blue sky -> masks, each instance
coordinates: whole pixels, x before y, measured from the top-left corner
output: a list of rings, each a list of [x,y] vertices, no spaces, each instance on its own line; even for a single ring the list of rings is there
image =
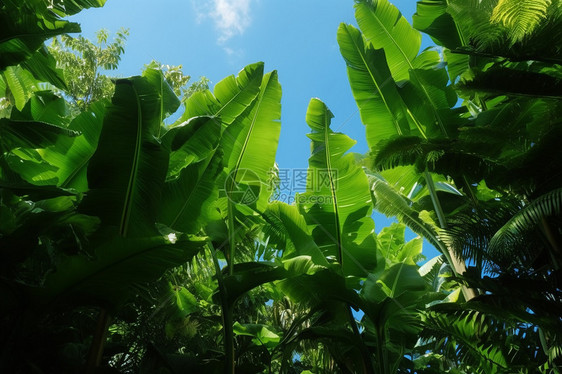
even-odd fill
[[[94,39],[94,32],[104,27],[114,34],[121,26],[131,30],[118,73],[121,77],[140,74],[143,65],[155,59],[165,64],[183,65],[184,72],[195,78],[205,76],[211,80],[212,86],[226,76],[237,73],[244,65],[263,60],[267,71],[277,70],[283,88],[282,115],[282,130],[277,159],[281,168],[306,168],[309,151],[308,127],[305,122],[305,114],[310,98],[317,97],[324,101],[334,114],[332,129],[343,132],[359,142],[352,151],[363,153],[367,151],[362,124],[350,90],[345,66],[336,41],[337,28],[341,22],[355,24],[353,0],[162,0],[154,7],[155,2],[146,0],[108,0],[103,8],[86,10],[71,19],[81,24],[84,36]],[[409,20],[415,9],[415,1],[401,0],[394,2]]]
[[[258,61],[264,61],[266,71],[277,70],[283,88],[282,111],[282,127],[277,156],[279,168],[296,169],[306,168],[310,149],[305,114],[310,98],[317,97],[324,101],[335,115],[331,125],[333,130],[345,133],[358,141],[352,152],[364,153],[368,150],[365,140],[364,129],[348,83],[346,68],[336,41],[337,28],[341,22],[355,24],[353,0],[162,0],[158,2],[143,0],[108,0],[103,8],[86,10],[70,19],[81,24],[84,36],[94,39],[94,33],[103,27],[113,33],[122,27],[131,29],[118,73],[119,76],[139,75],[144,65],[154,59],[164,64],[183,65],[184,73],[194,77],[205,76],[211,80],[211,88],[224,77],[236,73],[246,65]],[[415,10],[415,0],[394,0],[395,4],[410,21]],[[376,231],[387,225],[389,221],[376,215]]]

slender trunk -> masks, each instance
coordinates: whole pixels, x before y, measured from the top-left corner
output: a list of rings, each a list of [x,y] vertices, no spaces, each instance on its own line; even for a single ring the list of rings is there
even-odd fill
[[[443,229],[447,229],[447,224],[444,212],[440,203],[440,201],[437,195],[433,180],[429,172],[425,170],[424,175],[433,205],[439,221],[439,226]],[[453,248],[447,246],[447,253],[443,253],[452,267],[455,275],[463,275],[466,271],[466,266],[463,260],[457,256]],[[468,301],[476,296],[476,291],[473,289],[462,285],[462,291],[466,301]]]
[[[226,310],[223,310],[224,337],[225,341],[224,345],[225,353],[225,367],[224,372],[227,374],[235,374],[235,354],[234,345],[233,322],[233,316],[231,308],[227,307]]]
[[[222,274],[218,268],[217,276],[220,277],[219,284],[222,283],[222,287],[219,287],[221,295],[221,305],[223,317],[224,338],[225,340],[224,346],[225,352],[225,374],[235,374],[235,359],[232,309],[228,303],[226,290],[222,278]],[[235,220],[234,215],[234,209],[233,202],[228,198],[228,224],[229,246],[229,255],[227,256],[228,262],[229,273],[232,277],[234,273],[234,255],[236,242],[234,224]]]
[[[100,365],[103,353],[104,345],[106,338],[110,321],[110,316],[106,309],[102,308],[99,313],[96,328],[94,332],[92,343],[89,351],[87,360],[85,374],[93,374]]]
[[[233,275],[234,260],[235,244],[236,246],[235,237],[234,220],[235,222],[234,213],[234,207],[232,201],[228,197],[228,213],[227,211],[228,219],[228,227],[229,245],[228,256],[226,256],[228,262],[229,270],[229,275]]]
[[[213,260],[218,284],[223,324],[224,354],[225,352],[225,365],[224,370],[225,374],[235,374],[235,359],[234,344],[233,321],[233,317],[232,310],[228,302],[226,290],[222,273],[218,259],[214,248],[209,243],[209,247]]]
[[[378,358],[377,359],[377,370],[378,368],[377,374],[389,374],[387,368],[387,364],[386,360],[385,351],[383,347],[383,343],[385,339],[384,334],[384,327],[376,326],[376,334],[377,354]]]
[[[555,233],[548,222],[544,216],[541,220],[541,229],[548,241],[552,248],[552,251],[549,251],[550,256],[555,270],[559,270],[560,268],[559,261],[561,252],[562,252],[560,245],[558,241]]]
[[[368,374],[374,374],[370,354],[368,350],[363,341],[352,312],[351,306],[348,305],[347,307],[349,315],[350,324],[353,332],[356,337],[358,342],[360,345],[360,350],[362,358],[363,364],[363,373]]]

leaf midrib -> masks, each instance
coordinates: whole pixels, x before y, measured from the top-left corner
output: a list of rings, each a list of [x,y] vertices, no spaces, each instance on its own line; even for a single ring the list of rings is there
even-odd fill
[[[234,101],[238,97],[244,92],[250,89],[248,88],[251,87],[253,82],[256,78],[254,76],[249,83],[249,84],[244,87],[241,89],[229,100],[213,115],[218,116],[219,116],[222,111]],[[235,80],[238,86],[238,80],[236,77]],[[255,75],[255,71],[251,73]],[[251,104],[251,101],[249,105],[245,105],[246,107]]]
[[[356,49],[362,61],[368,72],[370,77],[376,88],[379,93],[379,95],[383,102],[388,112],[391,116],[394,124],[399,135],[403,135],[402,131],[396,118],[394,114],[390,108],[387,101],[380,88],[361,50],[350,33],[346,26],[346,32],[352,41],[353,45]]]
[[[267,76],[267,81],[261,83],[265,86],[262,91],[261,89],[255,104],[255,112],[252,118],[251,124],[247,134],[246,135],[242,148],[238,156],[235,166],[233,170],[233,178],[231,178],[230,189],[231,192],[233,187],[236,182],[238,171],[243,159],[255,126],[257,117],[260,112],[260,109],[262,102],[271,80],[271,75]]]
[[[185,199],[180,209],[170,224],[170,227],[174,227],[179,219],[183,214],[185,210],[191,201],[191,200],[198,188],[201,183],[203,183],[203,176],[207,171],[214,157],[216,148],[208,158],[207,164],[197,180],[189,196]]]
[[[142,114],[140,98],[135,86],[131,83],[137,105],[137,127],[136,140],[134,152],[133,162],[126,191],[125,200],[123,207],[119,231],[121,236],[126,237],[128,230],[132,207],[132,201],[136,190],[136,186],[139,164],[139,159],[141,151],[142,137]]]
[[[419,78],[410,60],[406,55],[404,51],[390,32],[380,20],[378,16],[369,10],[368,10],[373,16],[373,17],[394,45],[402,55],[404,60],[408,65],[410,69],[409,70],[415,77],[419,84],[425,96],[431,104],[431,107],[439,126],[442,133],[445,137],[449,137],[448,136],[446,129],[444,126],[443,121],[437,110],[437,109],[426,88]]]
[[[330,183],[330,190],[332,197],[332,203],[334,211],[334,217],[336,232],[336,237],[338,252],[338,259],[343,270],[343,248],[341,234],[341,230],[339,216],[339,209],[337,196],[335,184],[333,179],[331,157],[329,138],[329,117],[326,111],[326,107],[323,107],[324,131],[324,140],[326,156],[326,164],[328,171],[328,175]]]

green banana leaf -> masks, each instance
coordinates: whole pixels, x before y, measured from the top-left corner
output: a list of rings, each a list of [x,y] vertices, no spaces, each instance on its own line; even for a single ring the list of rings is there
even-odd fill
[[[33,149],[46,147],[55,143],[60,136],[76,137],[80,134],[76,131],[39,121],[27,120],[20,120],[0,119],[0,149],[4,152],[8,152],[20,147]]]
[[[233,123],[238,117],[242,115],[253,102],[260,91],[264,68],[263,62],[258,62],[247,66],[240,71],[237,77],[230,76],[217,83],[214,89],[214,94],[207,90],[194,93],[186,102],[185,112],[177,122],[182,123],[193,117],[202,116],[215,116],[220,118],[220,122],[226,125]]]
[[[78,131],[81,135],[70,139],[62,137],[57,140],[56,144],[39,151],[41,156],[44,161],[57,168],[56,173],[56,177],[58,181],[57,185],[62,188],[69,188],[79,192],[84,192],[88,191],[87,169],[89,161],[96,150],[103,124],[103,120],[106,109],[106,102],[95,102],[90,105],[87,111],[80,114],[72,120],[67,129]]]
[[[233,330],[236,335],[243,336],[249,336],[253,338],[252,341],[254,345],[260,346],[264,346],[271,350],[275,348],[279,343],[281,339],[281,336],[273,331],[272,331],[270,326],[262,324],[240,324],[239,322],[235,322],[233,326]]]
[[[112,102],[105,115],[97,150],[92,157],[88,169],[88,181],[90,190],[81,205],[81,209],[88,214],[100,217],[103,226],[112,226],[122,237],[151,236],[159,234],[154,223],[159,207],[169,161],[169,152],[157,137],[160,130],[161,106],[158,90],[146,78],[134,77],[133,78],[118,80]]]
[[[424,306],[424,298],[428,290],[426,282],[419,274],[417,266],[400,263],[396,263],[389,268],[377,279],[370,277],[365,283],[360,295],[363,301],[365,316],[362,321],[365,331],[366,344],[377,346],[377,362],[382,363],[387,372],[396,372],[397,368],[404,359],[404,355],[411,354],[417,341],[421,327],[421,322],[418,313],[418,309]]]
[[[151,68],[146,68],[143,72],[142,76],[148,80],[152,86],[156,88],[159,97],[160,107],[159,111],[160,115],[160,123],[163,123],[164,119],[176,112],[180,105],[180,101],[177,97],[160,70]],[[158,138],[160,138],[160,134],[159,132]]]
[[[4,141],[13,143],[11,153],[3,155],[10,168],[28,183],[39,186],[62,186],[61,179],[58,171],[59,167],[67,168],[74,166],[66,164],[65,154],[68,150],[68,145],[73,143],[79,136],[81,130],[68,127],[67,106],[65,100],[48,91],[40,91],[34,93],[21,110],[13,109],[11,115],[11,122],[21,124],[17,131],[23,136],[22,132],[27,131],[27,141],[20,137],[14,138],[7,133]],[[53,165],[45,158],[45,154],[59,154],[59,165]],[[31,134],[25,127],[32,122],[43,123],[40,127],[34,126],[36,134],[32,136],[35,141],[30,138]],[[42,140],[38,140],[37,135],[46,137]],[[65,144],[62,150],[59,144]],[[7,68],[6,73],[11,69]]]
[[[77,301],[108,306],[118,305],[124,301],[124,297],[134,284],[154,280],[161,276],[165,270],[183,263],[191,259],[200,249],[204,243],[204,239],[185,235],[179,235],[175,236],[165,235],[137,238],[126,238],[115,236],[109,231],[109,239],[93,244],[95,256],[93,260],[81,255],[68,257],[58,265],[57,270],[48,276],[43,288],[30,290],[32,296],[41,302],[47,303],[58,300]]]
[[[375,49],[384,49],[386,54],[389,68],[396,82],[409,79],[409,70],[413,68],[412,62],[418,54],[421,44],[421,34],[413,28],[409,23],[401,14],[397,8],[387,0],[378,0],[374,2],[366,0],[362,0],[355,5],[355,14],[359,27],[363,32],[367,41],[371,43]]]
[[[51,91],[36,91],[31,93],[29,99],[27,99],[23,108],[16,108],[12,110],[10,118],[13,120],[34,120],[52,124],[61,127],[67,127],[71,119],[69,115],[69,106],[65,100]]]
[[[310,307],[312,311],[321,306],[334,306],[334,308],[327,308],[327,312],[346,311],[347,307],[346,304],[352,306],[356,309],[364,309],[365,307],[363,300],[357,292],[347,287],[345,278],[341,275],[329,269],[321,269],[312,274],[303,274],[299,276],[291,278],[283,279],[276,283],[280,290],[294,302]]]
[[[200,116],[202,117],[193,117],[186,121],[173,127],[163,136],[162,141],[171,151],[167,179],[170,180],[177,178],[181,170],[192,163],[200,162],[213,156],[219,144],[223,129],[216,117]]]
[[[31,57],[43,44],[45,40],[61,34],[79,32],[81,31],[80,26],[76,23],[61,20],[61,18],[75,14],[86,8],[103,6],[106,0],[57,0],[49,3],[41,1],[25,0],[4,0],[0,8],[0,22],[3,26],[0,32],[0,71],[9,66],[16,65]]]
[[[448,11],[448,0],[424,0],[417,2],[417,10],[412,19],[414,28],[430,36],[434,42],[441,46],[451,49],[464,45],[463,36],[452,15]]]
[[[283,259],[287,260],[294,257],[303,256],[310,256],[314,263],[321,266],[328,267],[329,264],[313,239],[309,228],[304,217],[299,212],[296,206],[277,201],[274,201],[268,205],[263,215],[263,217],[267,224],[264,228],[265,234],[270,235],[270,242],[275,243],[281,248],[283,248]]]
[[[50,3],[53,5],[53,11],[58,15],[62,17],[66,16],[70,16],[78,13],[84,9],[95,7],[102,7],[107,0],[55,0]]]
[[[216,180],[223,167],[220,157],[213,156],[205,160],[191,164],[181,170],[177,179],[167,181],[163,187],[162,200],[158,208],[157,221],[175,230],[190,233],[196,233],[208,222],[221,218],[214,203],[219,198],[219,192]]]
[[[342,267],[343,274],[364,277],[377,266],[377,253],[374,231],[374,223],[371,217],[372,209],[369,183],[364,172],[355,162],[354,156],[346,153],[355,142],[344,134],[333,132],[330,128],[330,121],[333,116],[324,103],[317,99],[311,99],[306,118],[312,132],[308,135],[311,140],[311,154],[307,179],[307,188],[305,193],[297,197],[297,202],[308,224],[313,227],[312,236],[326,257],[335,259]]]
[[[222,157],[222,150],[218,149],[222,131],[222,127],[215,117],[204,117],[194,117],[187,121],[170,129],[163,137],[162,142],[171,149],[167,180],[164,186],[162,203],[159,208],[158,221],[173,229],[185,232],[196,232],[207,222],[221,218],[214,204],[219,196],[219,189],[216,181],[223,168]]]
[[[224,277],[224,283],[226,294],[220,297],[225,297],[230,308],[238,298],[247,292],[262,284],[286,278],[287,273],[286,269],[278,264],[261,262],[247,262],[234,265],[233,274]]]
[[[45,46],[37,51],[28,59],[21,64],[21,66],[32,74],[34,78],[41,82],[47,82],[64,91],[67,89],[62,69],[56,68],[56,61],[52,55],[48,51]]]
[[[12,170],[16,172],[31,184],[43,186],[51,185],[84,193],[88,188],[86,173],[87,165],[96,148],[102,125],[103,117],[105,110],[105,103],[99,102],[92,105],[87,112],[82,113],[73,119],[71,123],[60,130],[60,136],[51,134],[39,144],[33,146],[29,144],[25,147],[21,147],[5,157]],[[64,123],[64,119],[58,120],[63,115],[66,108],[63,100],[59,98],[49,101],[49,94],[41,93],[32,98],[25,107],[23,112],[14,111],[12,117],[28,118],[47,121],[51,123]],[[21,145],[26,144],[19,139]]]
[[[401,135],[409,135],[411,130],[406,106],[399,94],[386,62],[385,53],[382,49],[376,49],[365,45],[364,39],[359,30],[350,25],[340,24],[338,31],[337,38],[341,53],[346,62],[348,75],[354,97],[359,108],[362,122],[366,127],[367,144],[372,148],[381,141],[396,134]]]
[[[281,127],[280,121],[281,115],[281,99],[282,91],[278,79],[277,72],[273,71],[264,75],[259,93],[252,105],[248,113],[240,117],[226,128],[221,141],[221,145],[224,152],[225,165],[229,175],[225,184],[227,194],[232,194],[240,187],[236,185],[247,185],[257,191],[256,202],[258,211],[264,211],[271,193],[269,181],[275,162],[275,158]],[[232,195],[228,198],[237,198]]]
[[[227,175],[219,179],[219,184],[226,189],[227,196],[235,201],[239,186],[243,189],[242,196],[249,185],[252,196],[250,205],[259,199],[259,209],[264,210],[269,196],[269,174],[274,165],[275,156],[280,130],[281,102],[281,88],[275,71],[263,76],[263,62],[247,65],[236,77],[231,76],[224,79],[215,86],[214,94],[209,91],[197,92],[187,100],[185,113],[174,127],[183,124],[191,118],[199,116],[212,116],[217,125],[214,136],[221,133],[220,127],[225,128],[220,141]],[[214,131],[210,124],[207,131]]]
[[[451,131],[449,120],[451,116],[448,111],[456,102],[456,96],[450,87],[447,87],[448,79],[446,70],[439,65],[441,61],[439,55],[432,51],[425,51],[420,54],[421,34],[413,28],[394,6],[387,0],[372,2],[363,0],[356,5],[356,11],[355,15],[359,26],[369,44],[366,48],[383,49],[390,73],[399,86],[399,91],[407,108],[407,113],[409,120],[422,137],[433,136],[447,137]],[[353,73],[350,77],[350,84],[358,90],[368,84],[364,77]],[[388,83],[386,77],[380,77],[386,79],[377,81],[378,87]],[[362,65],[375,64],[380,66],[381,62],[365,61]],[[381,99],[390,103],[394,98],[390,96]],[[371,148],[376,147],[376,143],[368,143]],[[344,53],[349,54],[348,48],[343,48]],[[395,135],[402,135],[398,130]],[[347,64],[351,69],[355,66]],[[374,129],[370,134],[378,131]],[[371,80],[377,78],[373,75]]]
[[[377,246],[381,252],[382,256],[387,260],[387,264],[399,263],[404,263],[410,265],[415,265],[419,260],[423,258],[422,253],[423,239],[419,236],[407,242],[404,241],[404,237],[406,226],[400,223],[393,223],[389,226],[383,228],[377,236],[378,245]]]
[[[6,91],[10,93],[13,100],[13,104],[18,110],[22,111],[26,103],[32,96],[33,92],[37,90],[36,81],[33,77],[30,72],[19,66],[8,66],[3,73],[3,77],[5,81],[7,90]]]
[[[324,268],[315,264],[310,257],[304,255],[273,263],[265,262],[247,262],[234,265],[233,274],[224,276],[224,283],[227,303],[231,308],[237,299],[247,292],[263,284],[276,281],[280,281],[285,284],[290,284],[292,279],[298,279],[304,275],[309,275],[324,271]]]

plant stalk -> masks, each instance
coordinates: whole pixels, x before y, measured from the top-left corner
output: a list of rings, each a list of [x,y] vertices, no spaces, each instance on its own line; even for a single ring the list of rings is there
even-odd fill
[[[363,373],[368,374],[374,374],[369,352],[363,341],[356,322],[352,312],[351,306],[347,304],[348,314],[349,318],[351,327],[354,334],[357,338],[357,340],[360,344],[360,350],[363,361]]]
[[[439,225],[443,230],[447,228],[446,218],[436,191],[432,177],[426,169],[424,176],[436,214],[438,215]],[[447,253],[444,253],[452,267],[456,276],[466,273],[466,266],[463,260],[458,257],[452,248],[446,245]],[[462,285],[462,291],[466,302],[477,296],[475,290]]]
[[[378,362],[378,374],[388,374],[385,352],[383,348],[383,341],[385,340],[384,335],[384,327],[376,326],[376,338]]]
[[[550,252],[550,256],[555,270],[559,270],[560,266],[558,262],[558,258],[559,258],[562,251],[559,244],[554,232],[545,217],[542,217],[541,222],[541,228],[548,241],[551,246],[554,253]]]
[[[223,326],[224,351],[225,355],[225,365],[224,370],[225,374],[235,374],[235,357],[234,344],[233,321],[233,314],[228,301],[226,288],[224,283],[224,279],[222,273],[215,250],[209,242],[208,250],[209,249],[211,253],[216,274],[219,291],[219,298],[220,298]],[[233,265],[229,265],[231,269]]]
[[[228,197],[228,213],[227,211],[228,218],[228,231],[229,243],[228,256],[226,256],[228,264],[229,270],[229,275],[233,275],[234,257],[235,248],[236,242],[235,244],[234,213],[234,209],[232,201]]]
[[[105,308],[101,308],[99,314],[95,331],[94,332],[92,343],[90,347],[86,364],[85,374],[93,374],[100,365],[103,354],[104,346],[110,322],[110,316],[108,312]]]

